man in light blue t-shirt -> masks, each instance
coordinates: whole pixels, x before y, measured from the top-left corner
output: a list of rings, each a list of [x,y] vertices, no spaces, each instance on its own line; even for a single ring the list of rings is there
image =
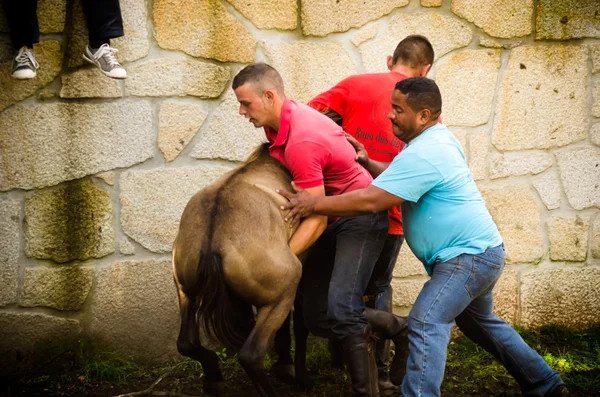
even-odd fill
[[[403,396],[439,396],[445,368],[447,346],[454,320],[462,332],[497,358],[518,382],[525,396],[567,396],[568,392],[559,374],[553,371],[537,353],[525,343],[516,331],[493,314],[492,290],[504,268],[505,257],[502,239],[471,175],[460,145],[450,130],[438,122],[442,107],[441,95],[435,81],[417,76],[397,83],[391,99],[392,109],[389,116],[395,136],[408,144],[389,164],[365,159],[366,155],[360,144],[351,140],[357,149],[357,155],[376,178],[368,188],[332,197],[314,197],[295,187],[297,194],[280,191],[290,202],[281,208],[292,210],[285,217],[293,224],[311,213],[346,217],[378,212],[402,204],[405,238],[413,252],[423,263],[431,278],[423,287],[408,317],[410,352],[401,392]]]

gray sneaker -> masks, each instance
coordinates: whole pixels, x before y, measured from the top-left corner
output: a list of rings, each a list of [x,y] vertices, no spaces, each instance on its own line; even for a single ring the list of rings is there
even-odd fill
[[[17,53],[13,60],[12,67],[12,77],[16,79],[32,79],[36,77],[36,70],[39,69],[39,65],[36,60],[32,49],[28,48],[27,46],[23,46]]]
[[[104,44],[97,49],[95,53],[92,53],[92,49],[88,45],[83,56],[85,60],[98,67],[102,73],[109,77],[117,79],[124,79],[128,76],[126,70],[120,65],[115,56],[118,50],[109,46],[109,44]]]

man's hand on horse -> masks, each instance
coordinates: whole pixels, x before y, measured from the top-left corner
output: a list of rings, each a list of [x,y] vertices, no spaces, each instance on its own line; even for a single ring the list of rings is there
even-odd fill
[[[283,211],[290,210],[288,214],[285,216],[284,220],[290,222],[290,227],[293,226],[303,218],[311,215],[314,211],[316,197],[311,195],[303,189],[299,187],[292,181],[292,186],[296,193],[297,194],[284,190],[278,189],[275,191],[290,201],[279,208]]]
[[[366,167],[369,161],[368,153],[364,145],[357,140],[350,134],[346,133],[345,135],[347,140],[351,143],[354,148],[356,152],[355,160],[364,167]]]

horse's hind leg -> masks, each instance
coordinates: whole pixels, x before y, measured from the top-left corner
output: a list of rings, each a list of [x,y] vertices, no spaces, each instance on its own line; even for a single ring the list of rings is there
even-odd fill
[[[181,327],[177,342],[177,347],[180,354],[195,359],[201,363],[205,376],[203,386],[206,393],[213,395],[219,394],[221,385],[223,378],[220,370],[216,353],[203,347],[200,341],[198,321],[196,314],[196,309],[195,300],[186,295],[178,286],[178,295],[181,320]]]
[[[293,384],[294,380],[294,367],[291,355],[291,343],[292,343],[290,330],[291,326],[291,312],[287,317],[280,329],[276,332],[274,344],[278,358],[276,363],[271,367],[271,373],[278,378],[287,383]]]
[[[301,294],[301,289],[299,286],[294,306],[294,322],[293,324],[295,340],[295,388],[300,391],[310,391],[313,385],[312,381],[310,380],[306,364],[307,344],[309,331],[304,322],[303,307],[303,302]]]
[[[239,359],[240,363],[252,380],[261,396],[268,397],[273,397],[278,396],[276,392],[268,378],[264,366],[264,357],[270,341],[286,319],[293,305],[294,291],[287,293],[284,299],[274,305],[265,306],[258,308],[257,320],[255,326],[239,353]]]

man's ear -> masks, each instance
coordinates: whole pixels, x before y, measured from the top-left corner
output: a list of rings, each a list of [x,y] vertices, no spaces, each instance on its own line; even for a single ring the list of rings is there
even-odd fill
[[[270,105],[273,105],[275,97],[275,92],[272,90],[267,90],[264,92],[264,96],[267,101]]]
[[[428,64],[424,66],[420,69],[420,77],[425,77],[430,70],[432,65],[430,64]]]
[[[387,56],[386,62],[388,70],[390,70],[391,71],[394,65],[393,64],[393,60],[392,56]]]
[[[426,108],[423,108],[419,113],[418,119],[421,124],[426,124],[431,120],[432,114],[430,109]]]

